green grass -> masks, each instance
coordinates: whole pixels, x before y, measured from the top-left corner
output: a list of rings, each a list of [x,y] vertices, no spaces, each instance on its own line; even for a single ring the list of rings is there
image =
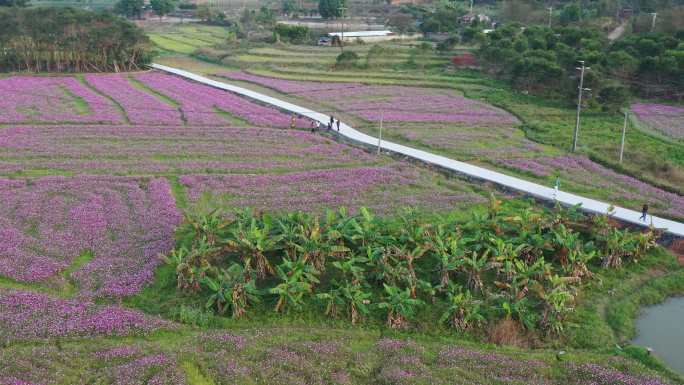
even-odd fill
[[[202,373],[197,365],[193,362],[189,361],[184,361],[181,365],[185,372],[187,379],[189,385],[215,385],[215,382],[211,378],[206,376]]]
[[[148,34],[151,41],[162,49],[169,51],[181,53],[189,54],[195,51],[197,47],[166,38],[163,36],[155,34]]]

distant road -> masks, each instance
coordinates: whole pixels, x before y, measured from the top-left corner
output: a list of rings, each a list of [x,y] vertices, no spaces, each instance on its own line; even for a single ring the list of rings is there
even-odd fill
[[[562,191],[556,195],[553,188],[542,185],[470,164],[384,140],[362,133],[343,123],[340,127],[340,134],[349,139],[367,145],[376,147],[380,145],[381,149],[410,157],[473,178],[492,182],[500,186],[513,190],[519,191],[539,199],[550,201],[556,200],[565,205],[572,206],[580,204],[582,211],[594,214],[605,214],[612,205],[597,200]],[[236,93],[290,112],[295,113],[326,124],[330,120],[330,116],[269,96],[241,87],[214,80],[183,70],[157,64],[152,64],[152,68],[170,73],[214,87]],[[641,213],[636,211],[616,206],[614,206],[613,217],[622,221],[645,227],[652,223],[655,227],[660,228],[673,235],[684,238],[684,224],[674,221],[654,216],[648,216],[648,222],[639,221]]]

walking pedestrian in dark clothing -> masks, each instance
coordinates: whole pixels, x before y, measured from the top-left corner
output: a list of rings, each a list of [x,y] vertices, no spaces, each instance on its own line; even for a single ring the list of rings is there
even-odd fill
[[[649,210],[648,204],[644,204],[642,208],[642,215],[640,218],[641,221],[642,219],[645,223],[646,221],[647,216],[648,212],[648,208]]]
[[[315,120],[311,120],[310,129],[311,129],[311,133],[314,133],[316,129],[317,123]]]
[[[332,129],[335,120],[333,116],[331,114],[329,124],[330,129]]]
[[[340,122],[339,118],[336,122],[337,131],[339,132],[340,130]]]

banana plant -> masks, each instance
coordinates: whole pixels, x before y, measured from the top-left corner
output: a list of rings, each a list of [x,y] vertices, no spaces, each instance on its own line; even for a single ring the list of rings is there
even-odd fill
[[[326,315],[337,317],[342,310],[346,312],[352,324],[357,324],[361,317],[370,314],[371,294],[363,289],[362,284],[346,281],[341,284],[333,281],[333,289],[325,293],[318,294],[317,297],[326,302]]]
[[[366,265],[368,262],[368,258],[362,256],[352,255],[350,257],[332,262],[332,266],[338,270],[344,276],[350,278],[354,282],[360,283],[361,282],[365,282],[366,270]]]
[[[362,247],[368,246],[376,241],[381,235],[381,230],[379,227],[376,219],[367,208],[363,207],[359,209],[360,215],[353,218],[348,222],[349,229],[346,233],[352,243],[358,243]]]
[[[517,320],[526,330],[534,330],[539,318],[530,299],[525,297],[512,301],[503,301],[500,305],[502,311],[503,311],[506,318]]]
[[[507,281],[511,280],[512,276],[515,272],[515,263],[519,254],[529,245],[525,244],[521,244],[516,246],[512,243],[501,238],[495,237],[497,238],[492,237],[489,241],[488,249],[492,255],[492,258],[497,269],[497,273],[504,276]]]
[[[556,252],[554,257],[558,260],[562,267],[566,268],[570,263],[568,255],[572,252],[576,252],[580,247],[579,234],[573,231],[562,223],[560,223],[552,228],[551,232]]]
[[[387,324],[390,328],[397,329],[403,328],[407,325],[407,321],[411,319],[415,316],[417,308],[425,303],[418,299],[412,298],[409,289],[402,289],[396,286],[392,285],[383,284],[385,295],[382,302],[378,303],[377,307],[387,312]]]
[[[270,217],[264,215],[260,221],[253,217],[250,218],[246,221],[239,221],[237,227],[231,231],[232,238],[227,241],[228,246],[233,250],[239,253],[248,274],[255,272],[258,278],[265,278],[268,274],[273,275],[275,272],[266,255],[265,254],[276,251],[283,236],[273,234],[271,230],[271,222]]]
[[[443,291],[447,288],[450,282],[450,276],[460,269],[464,262],[464,257],[466,252],[460,233],[448,234],[444,226],[438,226],[432,238],[432,254],[437,261],[440,285]]]
[[[569,276],[580,278],[580,279],[587,278],[589,279],[593,277],[593,273],[591,271],[588,267],[591,261],[595,258],[596,254],[596,250],[585,251],[578,249],[576,250],[571,250],[568,255],[568,259],[570,263],[570,268],[563,271],[566,273],[571,275]]]
[[[393,247],[393,255],[398,259],[394,269],[395,281],[400,281],[406,283],[409,288],[412,298],[416,298],[419,279],[418,278],[415,265],[415,261],[423,256],[428,251],[420,246],[416,246],[412,248],[408,248],[402,245]]]
[[[205,306],[209,309],[215,308],[219,314],[224,314],[230,307],[233,318],[239,318],[245,314],[248,306],[260,302],[260,293],[257,289],[253,278],[246,279],[245,271],[242,265],[234,263],[227,269],[222,269],[216,278],[204,277],[203,280],[204,285],[210,290],[211,294]]]
[[[623,261],[623,257],[629,256],[630,252],[630,241],[624,232],[615,228],[610,228],[604,234],[600,236],[599,241],[602,254],[602,266],[605,268],[618,268],[622,266]]]
[[[486,250],[482,253],[472,252],[465,256],[460,270],[465,273],[467,282],[466,287],[476,293],[482,293],[483,291],[484,284],[482,276],[487,270],[492,269],[489,260],[489,250]]]
[[[444,313],[440,316],[440,322],[445,323],[457,330],[461,332],[465,332],[474,328],[479,328],[484,324],[485,320],[481,307],[482,301],[474,298],[469,290],[463,291],[462,287],[454,284],[450,284],[447,289],[447,299],[448,307]]]
[[[567,283],[576,283],[578,278],[568,277],[560,277],[556,274],[548,278],[550,290],[543,291],[540,286],[537,291],[539,297],[543,302],[543,310],[540,322],[542,326],[548,333],[556,335],[561,335],[564,329],[565,320],[568,314],[574,310],[571,305],[575,297],[567,287]]]
[[[181,227],[179,231],[178,236],[182,243],[185,241],[197,241],[203,238],[210,246],[216,246],[220,240],[225,238],[227,231],[234,222],[228,219],[225,214],[217,209],[205,214],[197,214],[185,213],[185,223],[190,226]]]
[[[305,296],[312,293],[314,285],[319,283],[318,272],[309,264],[307,264],[301,260],[291,260],[285,257],[282,263],[276,267],[276,273],[280,283],[269,290],[269,293],[279,297],[274,310],[277,312],[284,312],[288,306],[296,309],[300,309],[304,303]]]

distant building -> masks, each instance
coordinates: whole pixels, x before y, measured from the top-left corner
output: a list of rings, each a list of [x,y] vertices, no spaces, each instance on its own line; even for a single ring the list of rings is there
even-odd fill
[[[333,42],[342,40],[346,43],[360,41],[367,43],[386,41],[398,39],[415,39],[416,35],[407,35],[395,34],[394,32],[387,30],[382,30],[380,31],[361,31],[339,32],[333,32],[326,34],[332,43]]]
[[[492,19],[488,16],[483,14],[472,14],[468,14],[463,16],[458,19],[458,23],[462,25],[469,25],[473,23],[473,21],[477,20],[481,23],[490,24]]]
[[[421,4],[425,2],[425,0],[389,0],[389,4],[394,5],[414,4]]]
[[[633,16],[633,8],[629,7],[624,7],[620,9],[618,13],[618,18],[621,19],[628,19]]]

